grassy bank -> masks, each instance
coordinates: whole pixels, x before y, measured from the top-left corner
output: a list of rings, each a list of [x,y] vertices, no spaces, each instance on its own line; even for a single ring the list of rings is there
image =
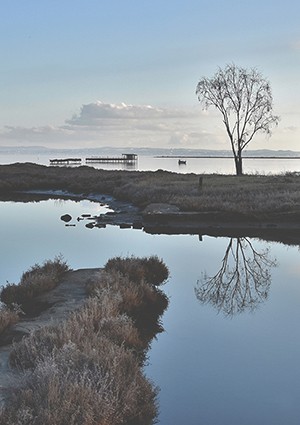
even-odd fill
[[[89,282],[87,286],[89,297],[83,306],[71,314],[61,324],[44,327],[32,333],[14,346],[10,356],[10,364],[19,371],[22,376],[21,386],[15,390],[0,413],[0,424],[11,425],[65,425],[141,425],[152,424],[157,414],[156,396],[158,391],[145,377],[142,370],[146,354],[153,332],[145,332],[149,327],[159,328],[159,319],[168,303],[167,297],[155,286],[162,283],[169,275],[165,264],[155,257],[141,259],[135,258],[125,259],[119,258],[111,260],[107,263],[102,274]],[[154,266],[155,274],[151,276],[147,268],[150,264]],[[146,310],[147,314],[141,314]]]
[[[289,220],[298,220],[300,216],[300,176],[295,173],[273,176],[247,175],[239,177],[227,175],[214,175],[178,174],[160,170],[155,172],[117,171],[102,170],[84,166],[75,168],[61,167],[49,167],[31,164],[0,165],[0,194],[7,196],[15,191],[36,189],[43,190],[66,190],[77,194],[100,193],[110,194],[118,199],[129,201],[142,208],[151,203],[168,203],[178,206],[181,211],[210,212],[222,212],[247,218],[267,217],[271,214],[287,215]],[[202,183],[198,184],[201,176]]]

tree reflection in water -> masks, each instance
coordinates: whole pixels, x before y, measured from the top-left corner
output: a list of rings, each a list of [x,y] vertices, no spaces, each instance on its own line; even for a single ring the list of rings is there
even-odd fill
[[[267,299],[271,281],[270,269],[276,266],[277,262],[269,256],[270,253],[268,248],[258,252],[254,247],[251,241],[248,238],[242,237],[240,238],[231,238],[222,261],[220,270],[215,275],[211,277],[204,273],[202,277],[197,283],[195,290],[196,295],[199,301],[206,304],[211,304],[226,315],[231,316],[248,310],[253,311],[259,304]]]

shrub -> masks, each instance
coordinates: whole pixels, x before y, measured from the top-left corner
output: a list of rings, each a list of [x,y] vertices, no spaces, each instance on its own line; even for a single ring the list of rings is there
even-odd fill
[[[10,326],[18,322],[19,318],[18,313],[15,311],[10,309],[5,306],[1,306],[0,309],[0,335]]]
[[[169,272],[167,267],[162,260],[155,256],[151,256],[149,257],[140,258],[132,257],[126,258],[116,257],[112,259],[108,260],[104,268],[107,271],[115,270],[126,276],[133,282],[138,283],[144,280],[151,284],[155,285],[159,285],[163,283],[168,278]]]
[[[143,266],[145,270],[145,280],[150,283],[154,285],[159,285],[165,282],[167,279],[169,275],[169,271],[167,267],[161,259],[160,259],[156,256],[150,256],[150,257],[142,259]]]
[[[65,272],[69,270],[67,263],[63,260],[61,256],[57,256],[53,261],[51,260],[46,261],[41,265],[36,264],[27,271],[23,273],[19,284],[9,284],[2,288],[0,295],[0,300],[8,306],[11,307],[16,304],[23,307],[33,299],[39,295],[52,289],[56,286]]]
[[[15,344],[10,356],[10,361],[11,365],[22,370],[29,369],[33,369],[37,363],[46,357],[52,355],[55,350],[59,350],[68,342],[72,342],[81,350],[92,353],[101,350],[99,346],[99,336],[107,336],[117,345],[141,351],[144,347],[137,330],[133,325],[132,320],[127,316],[116,312],[115,308],[110,306],[107,309],[107,297],[102,299],[92,298],[87,300],[83,307],[71,314],[69,318],[59,325],[55,325],[44,327],[24,338],[21,343]]]
[[[115,345],[109,338],[101,337],[99,341],[100,351],[92,351],[86,352],[70,342],[65,344],[61,349],[53,352],[52,356],[48,356],[38,362],[32,374],[28,375],[24,383],[24,387],[19,389],[0,415],[0,425],[11,425],[16,424],[27,425],[115,425],[129,423],[142,424],[151,423],[156,415],[156,400],[157,391],[145,378],[133,353],[122,346]]]
[[[139,276],[143,280],[138,280],[138,284],[131,281],[127,275],[121,273],[112,267],[110,272],[103,272],[100,278],[96,278],[88,284],[87,289],[88,293],[97,298],[103,299],[109,287],[112,293],[119,310],[132,318],[144,343],[145,348],[155,334],[162,331],[159,319],[162,314],[168,305],[168,300],[163,292],[146,282],[142,277],[146,272],[140,273],[143,269],[140,265],[137,273],[128,274],[135,277]],[[120,265],[121,263],[117,257],[116,262]],[[127,258],[122,260],[127,264]],[[135,264],[138,264],[138,259],[135,259]],[[129,266],[128,270],[132,270]],[[113,263],[114,258],[110,264]]]

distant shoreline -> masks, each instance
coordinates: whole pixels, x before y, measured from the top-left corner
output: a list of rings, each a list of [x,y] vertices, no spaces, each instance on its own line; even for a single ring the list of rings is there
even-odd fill
[[[205,155],[201,156],[197,155],[198,156],[190,155],[158,155],[153,157],[158,158],[168,158],[177,159],[182,158],[209,159],[231,159],[232,161],[233,157],[231,156],[219,156],[211,155],[209,156]],[[300,159],[300,156],[295,156],[291,157],[287,156],[244,156],[243,159],[260,159],[264,160],[273,159],[284,159],[282,160],[289,159]]]

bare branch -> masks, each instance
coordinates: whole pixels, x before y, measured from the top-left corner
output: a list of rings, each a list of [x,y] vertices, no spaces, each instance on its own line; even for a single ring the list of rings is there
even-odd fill
[[[240,166],[236,170],[238,175],[242,173],[242,153],[244,149],[253,139],[256,134],[260,132],[270,135],[272,126],[277,125],[279,121],[279,117],[272,114],[272,106],[273,100],[269,82],[254,68],[249,70],[231,64],[226,66],[224,70],[220,69],[217,72],[212,78],[202,78],[197,85],[196,91],[199,101],[206,110],[213,105],[221,114],[230,142],[235,161]]]
[[[200,281],[198,281],[195,289],[196,297],[203,303],[209,303],[215,306],[218,310],[229,316],[249,310],[252,311],[262,302],[266,300],[271,282],[271,278],[270,269],[276,266],[276,261],[270,258],[268,249],[258,252],[248,238],[231,238],[227,247],[219,270],[214,276],[210,277],[205,273]]]

